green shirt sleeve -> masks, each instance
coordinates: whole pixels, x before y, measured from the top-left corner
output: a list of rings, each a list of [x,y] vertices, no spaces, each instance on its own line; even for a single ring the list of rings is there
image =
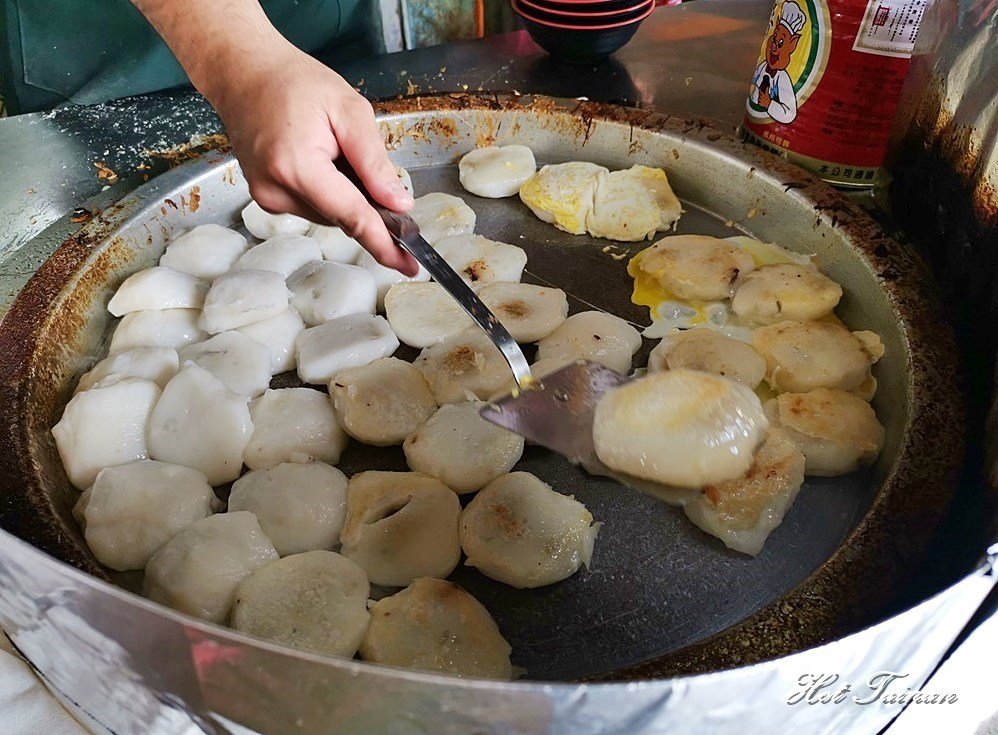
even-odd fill
[[[178,87],[189,83],[185,73],[161,39],[129,0],[0,0],[0,91],[11,114],[50,108],[66,102],[90,104],[121,97]],[[265,0],[261,3],[275,26],[299,48],[313,52],[335,39],[380,36],[373,0]]]

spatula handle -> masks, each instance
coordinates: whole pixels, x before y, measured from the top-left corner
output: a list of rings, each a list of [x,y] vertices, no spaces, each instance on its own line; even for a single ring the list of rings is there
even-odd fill
[[[357,175],[345,161],[337,161],[337,167],[365,196],[381,217],[396,243],[412,255],[430,274],[459,304],[485,333],[500,351],[512,371],[518,385],[526,387],[532,380],[529,364],[519,346],[506,329],[469,286],[421,235],[417,223],[407,214],[394,212],[381,205],[371,197]]]

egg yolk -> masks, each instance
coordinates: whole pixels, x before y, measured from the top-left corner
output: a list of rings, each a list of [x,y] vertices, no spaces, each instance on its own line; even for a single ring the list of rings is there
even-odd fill
[[[659,280],[642,269],[641,262],[651,248],[647,248],[636,254],[628,263],[627,270],[634,281],[631,300],[636,305],[648,307],[653,321],[660,319],[660,308],[665,304],[675,304],[687,307],[695,313],[682,321],[682,328],[692,327],[709,322],[709,303],[681,299],[662,285]],[[744,250],[750,254],[757,268],[766,265],[780,263],[807,262],[806,256],[795,256],[777,245],[763,242],[747,236],[736,236],[727,239],[735,246]]]
[[[706,303],[681,299],[662,285],[658,279],[643,270],[640,266],[642,260],[650,249],[645,249],[638,253],[628,262],[627,271],[634,281],[631,300],[636,305],[649,307],[653,322],[657,319],[659,314],[659,308],[666,303],[674,303],[686,306],[695,311],[695,315],[684,321],[690,327],[704,323],[708,320]]]

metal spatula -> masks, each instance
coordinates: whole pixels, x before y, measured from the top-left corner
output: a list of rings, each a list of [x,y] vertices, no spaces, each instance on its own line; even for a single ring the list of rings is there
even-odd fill
[[[466,283],[421,235],[417,223],[408,215],[393,212],[374,203],[375,208],[381,216],[389,232],[398,245],[411,254],[430,274],[460,305],[501,351],[513,374],[518,385],[525,388],[533,383],[529,364],[519,346],[506,329]]]
[[[409,215],[392,212],[368,197],[397,244],[411,254],[462,307],[500,350],[520,387],[509,395],[492,401],[480,411],[483,418],[523,436],[533,442],[559,453],[594,472],[603,467],[596,457],[592,435],[592,425],[596,403],[602,393],[625,382],[628,378],[600,364],[581,360],[545,376],[540,382],[532,377],[529,365],[519,346],[495,316],[473,291],[421,235],[417,224]]]
[[[480,412],[483,418],[523,436],[533,442],[559,453],[595,474],[607,474],[607,470],[596,457],[593,438],[593,423],[596,404],[603,393],[626,382],[628,378],[596,362],[580,360],[540,378],[537,387],[519,391],[489,402]]]
[[[495,316],[451,267],[421,235],[418,224],[407,214],[394,212],[377,202],[368,192],[361,179],[342,156],[336,163],[336,168],[358,188],[382,219],[387,229],[397,244],[412,255],[430,274],[461,306],[499,349],[509,366],[519,386],[527,386],[533,382],[529,365],[519,346]]]

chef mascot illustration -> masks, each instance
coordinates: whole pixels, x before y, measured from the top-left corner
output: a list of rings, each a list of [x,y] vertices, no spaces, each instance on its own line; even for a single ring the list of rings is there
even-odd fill
[[[798,4],[790,0],[786,0],[777,11],[777,18],[765,50],[765,59],[756,69],[753,77],[750,98],[751,102],[765,109],[771,118],[780,123],[789,124],[797,117],[797,103],[792,79],[786,70],[801,37],[801,32],[808,19]]]

